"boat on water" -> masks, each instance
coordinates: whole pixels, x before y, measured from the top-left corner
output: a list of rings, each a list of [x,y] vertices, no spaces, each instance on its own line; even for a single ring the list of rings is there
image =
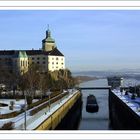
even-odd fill
[[[96,100],[96,97],[94,95],[90,95],[87,97],[86,110],[87,112],[92,113],[98,112],[99,108],[98,104]]]

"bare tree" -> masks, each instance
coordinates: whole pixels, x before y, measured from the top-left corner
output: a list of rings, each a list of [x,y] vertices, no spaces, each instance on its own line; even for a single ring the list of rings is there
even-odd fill
[[[40,68],[39,65],[35,64],[32,65],[31,64],[28,70],[28,72],[26,72],[24,76],[25,76],[25,81],[24,81],[27,86],[25,86],[26,88],[25,87],[25,91],[27,94],[26,93],[27,96],[27,101],[29,101],[28,104],[31,104],[33,99],[34,99],[35,94],[37,87],[38,89],[39,79],[39,73],[38,72]]]
[[[44,94],[45,96],[45,92],[46,93],[49,88],[50,90],[51,84],[51,77],[49,73],[47,72],[41,72],[40,70],[39,75],[39,83],[38,87],[41,92],[41,99]]]
[[[18,85],[19,88],[22,92],[23,98],[25,96],[25,92],[28,88],[28,84],[26,80],[26,74],[22,74],[24,75],[20,75]]]

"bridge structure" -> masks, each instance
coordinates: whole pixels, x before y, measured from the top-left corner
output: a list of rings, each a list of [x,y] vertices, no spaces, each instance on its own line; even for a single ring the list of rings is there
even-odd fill
[[[108,86],[104,87],[80,87],[76,89],[83,90],[110,90],[111,88],[111,86]]]
[[[112,87],[110,86],[106,86],[102,87],[79,87],[76,89],[81,90],[107,90],[111,91]],[[120,89],[124,89],[125,90],[130,88],[128,87],[120,87]]]

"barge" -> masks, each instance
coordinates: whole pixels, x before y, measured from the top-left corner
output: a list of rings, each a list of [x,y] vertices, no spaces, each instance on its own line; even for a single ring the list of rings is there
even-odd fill
[[[92,113],[98,112],[99,108],[98,103],[97,105],[96,97],[94,95],[90,95],[87,97],[86,110],[87,112]]]

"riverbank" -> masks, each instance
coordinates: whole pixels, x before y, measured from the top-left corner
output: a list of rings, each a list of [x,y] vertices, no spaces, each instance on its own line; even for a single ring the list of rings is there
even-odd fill
[[[96,77],[84,76],[76,76],[74,77],[77,83],[79,84],[84,82],[93,81],[91,80],[96,80],[100,79]]]

